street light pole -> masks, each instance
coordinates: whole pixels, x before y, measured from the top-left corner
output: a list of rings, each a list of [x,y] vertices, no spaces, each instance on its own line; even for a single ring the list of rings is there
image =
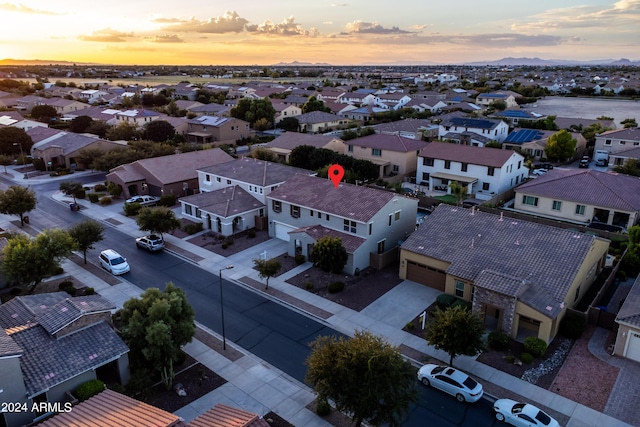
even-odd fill
[[[231,269],[235,267],[233,265],[229,265],[219,270],[219,279],[220,299],[221,321],[222,328],[223,346],[223,350],[226,350],[226,337],[225,333],[224,312],[223,296],[222,275],[222,270]]]

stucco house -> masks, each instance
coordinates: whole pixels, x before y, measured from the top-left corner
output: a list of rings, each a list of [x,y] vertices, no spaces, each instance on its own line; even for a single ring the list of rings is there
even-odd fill
[[[48,128],[47,124],[30,119],[26,119],[21,115],[19,111],[0,111],[0,128],[3,127],[10,126],[22,129],[26,132],[36,128]]]
[[[302,110],[299,106],[291,104],[286,104],[281,100],[276,99],[272,99],[271,102],[276,112],[275,118],[274,120],[276,124],[285,118],[294,117],[298,116],[302,114]]]
[[[120,110],[112,109],[107,109],[97,106],[90,106],[80,110],[64,113],[62,117],[69,119],[73,119],[78,117],[85,116],[92,118],[94,120],[99,120],[104,122],[109,125],[116,125],[116,114],[120,112]]]
[[[398,243],[409,235],[415,229],[417,209],[417,200],[394,193],[340,182],[337,188],[330,180],[306,175],[295,175],[268,195],[267,202],[269,221],[269,236],[289,242],[289,255],[301,254],[308,258],[316,241],[325,236],[340,237],[349,256],[344,271],[351,275],[370,266],[381,268],[396,259]]]
[[[626,297],[617,315],[616,320],[618,328],[614,350],[614,354],[640,362],[640,275],[635,281],[632,287]]]
[[[241,139],[251,137],[251,131],[249,123],[243,120],[227,117],[204,115],[188,121],[188,128],[187,137],[190,142],[201,143],[232,144]]]
[[[529,129],[514,129],[502,143],[502,148],[508,150],[517,150],[530,155],[535,159],[540,159],[546,157],[545,150],[550,137],[557,133],[557,131],[553,131]],[[576,140],[576,145],[575,152],[580,153],[585,152],[587,141],[579,132],[570,132],[572,138]]]
[[[198,174],[197,169],[203,167],[231,161],[233,157],[219,148],[196,151],[152,158],[143,159],[127,164],[118,166],[110,171],[106,176],[107,181],[123,187],[123,197],[128,198],[137,195],[146,195],[161,196],[165,194],[172,194],[179,197],[193,194],[198,191]]]
[[[627,229],[640,222],[640,179],[637,177],[588,169],[568,170],[554,169],[516,188],[516,194],[514,208],[528,213],[582,224],[599,223],[610,225],[622,229]]]
[[[314,133],[325,132],[329,130],[334,129],[340,126],[345,126],[351,123],[349,119],[332,114],[320,111],[312,111],[314,112],[305,113],[295,117],[299,120],[299,132]]]
[[[573,307],[587,291],[605,264],[609,241],[595,236],[487,213],[474,209],[467,209],[441,204],[429,217],[401,246],[399,276],[417,282],[471,302],[473,311],[479,315],[489,329],[501,330],[515,339],[522,340],[528,336],[535,336],[548,343],[556,336],[560,323],[568,307]]]
[[[52,171],[59,168],[72,169],[84,169],[89,166],[79,162],[78,157],[81,151],[87,149],[97,149],[104,152],[115,149],[126,148],[126,143],[106,140],[102,139],[95,135],[87,134],[78,134],[70,132],[58,132],[35,143],[31,148],[31,154],[34,158],[43,160],[48,170]],[[29,131],[28,134],[32,134],[37,136],[40,132]]]
[[[296,147],[306,145],[312,146],[316,148],[324,148],[329,149],[343,155],[345,147],[344,142],[339,138],[335,136],[316,134],[307,134],[295,132],[284,132],[283,134],[265,144],[264,147],[270,150],[277,155],[280,160],[288,163],[290,154]]]
[[[68,392],[73,392],[80,384],[93,379],[111,380],[115,378],[125,385],[129,379],[128,348],[111,327],[111,313],[116,307],[101,296],[94,295],[71,298],[65,291],[16,297],[0,306],[0,389],[2,393],[2,401],[30,406],[37,402],[68,402]],[[34,413],[30,411],[0,412],[0,425],[12,427],[21,426],[46,417],[48,413]]]
[[[57,114],[62,115],[67,113],[84,109],[88,107],[88,104],[75,100],[71,100],[63,98],[48,98],[43,101],[40,105],[47,105],[53,107],[56,111]]]
[[[378,166],[380,178],[392,176],[399,176],[403,177],[416,171],[417,157],[421,149],[426,147],[428,143],[421,140],[406,138],[400,135],[378,134],[373,134],[362,137],[349,140],[344,143],[346,147],[344,154],[358,159],[370,161]]]
[[[480,200],[487,200],[521,183],[530,174],[524,163],[524,157],[516,152],[490,148],[485,148],[439,142],[433,142],[419,152],[415,182],[427,185],[430,189],[450,192],[449,186],[451,182],[456,181],[467,188],[468,194]]]
[[[610,153],[628,149],[640,146],[640,128],[629,128],[625,129],[622,129],[607,131],[597,135],[594,148],[595,151],[599,150],[606,151]]]
[[[427,120],[410,118],[386,123],[381,123],[376,125],[370,126],[377,134],[398,135],[406,138],[431,141],[433,139],[437,138],[438,131],[438,127]]]
[[[520,106],[516,103],[516,98],[521,96],[520,94],[510,91],[495,91],[497,92],[483,93],[479,94],[476,98],[476,104],[479,105],[489,107],[494,101],[502,101],[506,103],[507,108],[516,108]]]
[[[636,160],[640,160],[640,146],[635,146],[634,148],[630,148],[617,151],[611,151],[608,157],[610,167],[620,166],[624,165],[627,160],[632,159]]]
[[[142,127],[151,122],[155,120],[160,120],[165,118],[168,114],[160,113],[155,111],[144,109],[131,109],[133,110],[120,111],[115,114],[116,121],[116,125],[124,122],[132,124],[138,127]]]
[[[252,228],[262,229],[266,228],[267,213],[266,204],[266,198],[268,194],[296,174],[315,174],[315,172],[276,163],[268,162],[250,158],[241,158],[227,162],[208,165],[197,170],[200,194],[187,197],[180,199],[183,216],[198,222],[202,222],[204,227],[215,231],[225,236],[229,236],[241,231]]]
[[[509,131],[509,126],[502,120],[481,119],[462,117],[450,117],[442,121],[439,125],[439,137],[444,138],[447,133],[452,132],[456,133],[471,132],[491,139],[502,143],[507,136]]]

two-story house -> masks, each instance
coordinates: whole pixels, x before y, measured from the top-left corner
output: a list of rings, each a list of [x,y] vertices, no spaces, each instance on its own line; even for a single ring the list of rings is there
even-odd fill
[[[102,97],[108,94],[108,92],[102,90],[94,89],[88,89],[82,91],[78,94],[78,98],[85,102],[92,104],[98,103]]]
[[[568,221],[586,225],[596,223],[612,226],[611,231],[627,229],[640,222],[640,180],[636,177],[588,169],[568,170],[554,169],[516,188],[516,194],[514,208],[535,215]]]
[[[518,108],[519,106],[516,101],[516,98],[522,96],[519,94],[514,92],[508,91],[496,91],[498,92],[483,93],[479,94],[476,98],[476,104],[482,106],[488,107],[494,102],[498,101],[502,101],[506,103],[507,108]]]
[[[67,113],[84,109],[88,107],[87,104],[79,101],[62,98],[50,98],[45,100],[39,105],[48,105],[54,108],[59,116]]]
[[[295,132],[285,132],[263,146],[277,155],[278,159],[284,162],[288,162],[291,152],[297,147],[307,145],[317,148],[325,148],[343,154],[345,146],[343,141],[339,138],[335,136],[318,134],[307,134]]]
[[[346,126],[350,121],[349,119],[329,113],[321,111],[311,111],[313,112],[304,113],[295,117],[298,119],[300,132],[313,133],[325,132],[332,129],[342,126]]]
[[[417,165],[416,182],[427,186],[431,189],[445,191],[450,194],[449,186],[453,180],[466,187],[469,194],[480,200],[487,200],[518,185],[528,176],[529,172],[524,163],[524,157],[516,152],[491,148],[485,148],[438,142],[432,142],[420,152]]]
[[[379,269],[396,258],[398,242],[405,239],[415,229],[417,209],[417,200],[394,193],[345,183],[340,183],[336,188],[330,180],[311,176],[298,174],[290,178],[266,197],[269,219],[269,236],[290,242],[289,251],[290,255],[301,254],[309,257],[317,240],[325,236],[337,237],[341,239],[349,256],[344,271],[353,274],[372,265]]]
[[[142,127],[153,121],[160,120],[168,116],[166,114],[153,111],[145,109],[133,109],[131,110],[121,111],[115,114],[116,121],[116,125],[124,122],[132,124],[138,127]]]
[[[530,129],[519,128],[512,130],[502,144],[502,148],[508,150],[514,150],[531,155],[535,159],[545,158],[545,150],[550,137],[557,133],[557,131],[553,131]],[[581,153],[585,151],[586,147],[586,139],[578,132],[570,132],[572,138],[576,140],[576,153]]]
[[[406,138],[400,135],[378,134],[373,134],[362,137],[349,140],[345,142],[346,148],[344,154],[358,159],[371,161],[379,167],[379,177],[399,176],[402,177],[415,173],[418,153],[429,144],[421,140]]]
[[[200,194],[182,198],[180,200],[183,216],[203,224],[206,229],[213,230],[223,235],[228,236],[247,229],[253,228],[262,229],[266,228],[267,212],[265,204],[267,195],[281,185],[288,179],[297,174],[315,174],[315,172],[276,163],[268,162],[251,158],[241,158],[232,161],[199,168],[197,171]]]
[[[68,401],[67,393],[72,392],[81,384],[90,380],[99,379],[111,381],[115,379],[125,385],[129,379],[128,347],[111,327],[111,313],[116,307],[98,294],[71,298],[65,291],[16,297],[0,306],[0,386],[2,401],[25,406],[30,409],[33,403],[44,402],[52,403]],[[0,426],[18,427],[45,418],[48,414],[28,411],[0,412]]]
[[[626,129],[610,130],[597,135],[596,136],[594,151],[607,151],[609,154],[626,150],[640,146],[640,128],[628,128]]]
[[[439,126],[439,137],[443,139],[447,133],[456,133],[471,132],[498,142],[503,142],[506,138],[509,132],[509,127],[504,121],[500,120],[481,119],[462,117],[451,117],[442,121]]]
[[[549,343],[556,335],[567,308],[574,307],[587,292],[604,266],[610,241],[592,235],[483,212],[443,204],[438,206],[425,222],[401,246],[399,277],[417,282],[471,302],[473,312],[479,316],[489,330],[500,330],[519,340],[533,335]]]
[[[233,144],[238,140],[251,137],[251,130],[248,122],[236,118],[204,115],[188,121],[188,128],[187,137],[190,142],[200,143]]]

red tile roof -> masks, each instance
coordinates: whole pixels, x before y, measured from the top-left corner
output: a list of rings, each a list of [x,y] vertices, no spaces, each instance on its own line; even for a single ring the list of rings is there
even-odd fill
[[[189,423],[190,427],[269,427],[268,423],[257,415],[247,411],[222,404],[216,404],[215,406]]]

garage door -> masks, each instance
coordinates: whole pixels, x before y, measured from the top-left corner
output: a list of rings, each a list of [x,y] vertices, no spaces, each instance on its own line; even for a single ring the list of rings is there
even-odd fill
[[[433,288],[444,292],[445,288],[446,274],[445,272],[422,264],[411,261],[407,261],[407,279]]]
[[[289,232],[294,230],[297,228],[276,222],[275,225],[275,237],[280,240],[289,241],[290,237]]]
[[[629,332],[630,335],[626,357],[633,360],[640,362],[640,334],[635,332]]]

